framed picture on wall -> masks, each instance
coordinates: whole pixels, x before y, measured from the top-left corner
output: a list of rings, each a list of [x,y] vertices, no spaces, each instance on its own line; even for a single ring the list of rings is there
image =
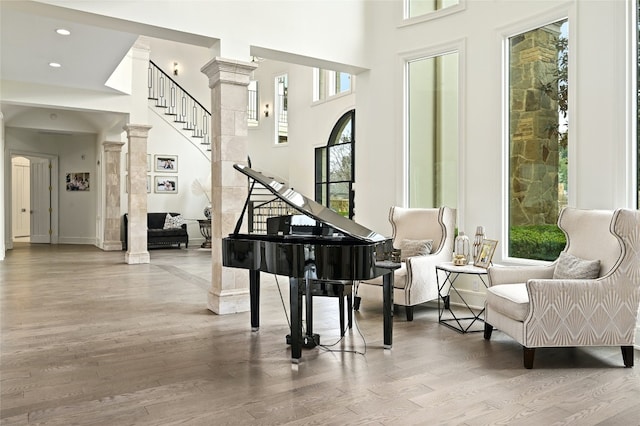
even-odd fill
[[[90,172],[73,172],[66,174],[66,191],[90,191]]]
[[[176,176],[155,176],[155,180],[154,189],[155,193],[178,193],[178,180]]]
[[[155,155],[155,172],[178,172],[178,159],[177,155]]]

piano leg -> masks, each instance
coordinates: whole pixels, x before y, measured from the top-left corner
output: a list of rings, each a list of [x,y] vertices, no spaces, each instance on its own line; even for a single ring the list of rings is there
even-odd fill
[[[251,325],[252,331],[258,331],[259,327],[259,318],[260,296],[260,270],[249,270],[250,286],[250,298],[251,320]]]
[[[290,339],[292,363],[298,364],[301,358],[302,338],[302,295],[300,291],[298,278],[290,277],[290,308],[291,322]]]
[[[391,349],[392,345],[393,325],[393,294],[394,274],[392,270],[388,273],[383,275],[383,317],[384,339],[384,343],[383,345],[384,349]]]

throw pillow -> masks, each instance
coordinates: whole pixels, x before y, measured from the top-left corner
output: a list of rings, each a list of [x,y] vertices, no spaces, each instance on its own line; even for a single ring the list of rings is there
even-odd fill
[[[181,228],[181,227],[184,222],[182,215],[171,216],[169,213],[167,213],[164,224],[163,229],[174,229]]]
[[[598,278],[600,269],[600,260],[585,260],[564,252],[561,252],[556,265],[553,276],[554,279],[591,279]]]
[[[401,260],[404,261],[409,257],[419,256],[426,255],[430,254],[432,250],[433,240],[420,240],[404,239],[400,241],[401,256]]]

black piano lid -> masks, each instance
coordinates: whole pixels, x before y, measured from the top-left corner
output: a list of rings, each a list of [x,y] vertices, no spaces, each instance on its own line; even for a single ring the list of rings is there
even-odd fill
[[[238,164],[234,164],[234,168],[262,185],[287,204],[315,220],[326,224],[354,238],[367,242],[381,242],[389,239],[359,224],[312,200],[283,184],[265,176],[261,173],[254,170],[246,166]]]

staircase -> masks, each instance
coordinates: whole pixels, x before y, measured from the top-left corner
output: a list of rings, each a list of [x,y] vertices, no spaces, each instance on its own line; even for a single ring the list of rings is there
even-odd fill
[[[210,161],[211,144],[209,130],[211,119],[211,113],[205,108],[165,72],[158,67],[153,61],[149,61],[148,76],[148,98],[151,105],[158,110],[162,111],[162,115],[188,138],[196,145]],[[258,183],[250,196],[248,207],[248,227],[250,233],[266,234],[266,218],[290,214],[298,214],[298,211],[273,195],[269,190]],[[257,99],[257,93],[253,96]],[[254,112],[258,112],[256,107]]]
[[[209,129],[212,114],[166,73],[157,66],[153,61],[149,61],[148,76],[148,98],[155,108],[162,110],[168,121],[172,121],[174,126],[180,130],[186,137],[191,138],[203,153],[209,158],[206,154],[211,151],[211,143]]]

